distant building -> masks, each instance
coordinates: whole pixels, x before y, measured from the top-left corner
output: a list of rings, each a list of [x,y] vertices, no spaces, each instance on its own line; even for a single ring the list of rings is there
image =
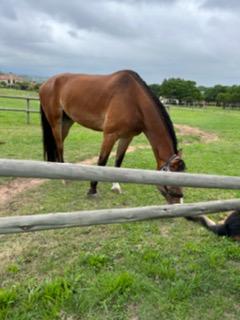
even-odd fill
[[[16,84],[14,83],[23,82],[24,80],[23,78],[12,73],[7,73],[9,74],[0,74],[0,82],[2,82],[6,83],[6,85],[10,86]]]
[[[179,100],[174,98],[166,98],[162,96],[159,97],[159,98],[162,103],[168,105],[179,105]]]

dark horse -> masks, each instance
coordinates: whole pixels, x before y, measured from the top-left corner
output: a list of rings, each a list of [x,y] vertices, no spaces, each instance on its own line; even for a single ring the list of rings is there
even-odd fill
[[[225,220],[217,224],[206,216],[190,217],[186,217],[186,219],[193,221],[200,224],[209,230],[216,234],[220,236],[226,236],[231,238],[237,241],[240,241],[240,211],[238,210],[237,210],[230,213]]]
[[[63,143],[73,123],[76,122],[88,128],[103,132],[103,140],[99,157],[98,165],[104,166],[116,141],[119,141],[117,150],[115,166],[120,167],[127,149],[133,137],[143,132],[151,144],[157,163],[157,169],[167,171],[184,171],[185,165],[177,148],[177,140],[171,119],[161,102],[153,94],[149,88],[139,75],[133,71],[125,70],[108,75],[62,74],[52,77],[41,86],[40,93],[41,112],[43,133],[44,155],[45,160],[50,161],[63,162]],[[179,202],[183,195],[180,187],[158,186],[160,191],[169,203]],[[97,181],[92,181],[88,194],[97,194]]]

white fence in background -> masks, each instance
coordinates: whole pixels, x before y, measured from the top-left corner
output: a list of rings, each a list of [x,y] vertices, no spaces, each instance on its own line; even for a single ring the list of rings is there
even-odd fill
[[[26,120],[27,124],[30,124],[30,113],[39,113],[39,110],[31,109],[30,106],[30,101],[39,101],[39,98],[33,97],[14,96],[2,95],[0,95],[0,102],[1,104],[1,99],[9,99],[24,100],[26,103],[26,107],[24,108],[10,107],[6,107],[0,106],[0,111],[17,112],[22,112],[26,113]]]

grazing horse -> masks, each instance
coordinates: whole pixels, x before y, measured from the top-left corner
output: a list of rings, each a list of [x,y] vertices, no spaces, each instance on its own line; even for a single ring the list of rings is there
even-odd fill
[[[127,149],[134,136],[144,132],[151,146],[156,159],[158,170],[171,171],[184,171],[185,165],[177,148],[177,140],[171,119],[162,104],[136,72],[128,70],[122,70],[109,75],[98,75],[72,74],[68,73],[57,75],[51,78],[42,85],[39,92],[40,98],[43,134],[44,156],[45,160],[50,161],[63,162],[63,143],[71,127],[74,122],[91,129],[103,132],[103,140],[99,157],[98,165],[102,166],[106,164],[111,151],[115,143],[118,142],[115,166],[120,167]],[[169,203],[178,203],[183,196],[181,187],[158,186],[159,190]],[[97,182],[92,180],[88,194],[93,195],[97,193]]]

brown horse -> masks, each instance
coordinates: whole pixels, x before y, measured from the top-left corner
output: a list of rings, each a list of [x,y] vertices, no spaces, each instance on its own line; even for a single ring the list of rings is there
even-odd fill
[[[73,123],[76,122],[88,128],[103,132],[103,140],[99,157],[98,165],[104,166],[116,141],[119,141],[116,156],[115,166],[120,167],[127,149],[134,136],[143,132],[151,144],[157,163],[157,170],[174,171],[184,171],[185,165],[177,148],[177,141],[173,125],[167,112],[157,97],[155,97],[144,81],[133,71],[125,70],[108,75],[62,74],[52,77],[40,87],[40,98],[43,134],[44,154],[45,160],[63,162],[63,143]],[[179,202],[183,195],[180,187],[157,186],[169,203]],[[97,193],[97,181],[92,181],[88,194],[92,195]]]

